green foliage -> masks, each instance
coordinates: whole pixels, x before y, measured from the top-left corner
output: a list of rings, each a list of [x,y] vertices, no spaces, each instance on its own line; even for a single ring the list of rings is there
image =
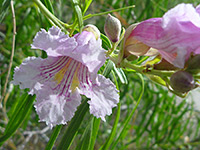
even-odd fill
[[[2,5],[1,3],[0,16],[0,23],[1,23],[5,16],[7,12],[10,5],[10,1],[12,0],[3,0]]]
[[[82,32],[83,24],[83,18],[82,11],[79,5],[79,1],[77,0],[72,0],[73,5],[75,12],[75,13],[77,16],[79,28],[79,32]]]
[[[59,150],[66,150],[70,148],[70,146],[72,143],[75,137],[75,136],[78,132],[78,130],[83,120],[85,115],[89,108],[87,102],[87,100],[83,100],[85,101],[80,105],[78,110],[76,111],[75,116],[71,121],[69,126],[64,134],[60,143],[58,147]],[[83,138],[83,141],[80,142],[85,142]]]
[[[4,135],[0,138],[0,146],[7,140],[9,139],[7,138],[10,138],[23,122],[26,118],[28,114],[32,107],[32,105],[35,99],[35,96],[29,96],[31,95],[27,96],[24,100],[20,101],[19,100],[18,106],[14,111],[5,129]]]

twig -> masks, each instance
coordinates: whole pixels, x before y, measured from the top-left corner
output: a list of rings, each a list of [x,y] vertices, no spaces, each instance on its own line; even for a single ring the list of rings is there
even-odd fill
[[[50,129],[48,126],[44,128],[45,129],[34,131],[24,131],[23,135],[24,133],[24,135],[28,135],[26,139],[23,144],[24,146],[26,142],[27,144],[28,142],[31,138],[33,135],[41,135],[44,139],[45,137],[46,142],[47,140],[48,142],[49,138],[45,136],[45,132],[46,132]]]
[[[13,20],[13,34],[12,45],[12,49],[11,54],[10,61],[8,69],[8,73],[7,74],[5,83],[2,95],[0,102],[1,104],[3,100],[6,92],[8,82],[11,69],[13,61],[14,52],[15,46],[15,40],[16,30],[16,26],[15,13],[13,4],[13,0],[11,0],[11,1],[10,5],[11,3],[11,8]],[[7,116],[6,113],[5,116]]]

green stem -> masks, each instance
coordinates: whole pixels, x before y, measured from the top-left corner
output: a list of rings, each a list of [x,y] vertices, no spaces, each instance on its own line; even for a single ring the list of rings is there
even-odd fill
[[[45,16],[53,21],[55,25],[56,25],[62,29],[64,29],[63,26],[65,26],[67,28],[71,27],[69,25],[64,23],[52,14],[43,4],[40,0],[33,0],[44,14],[45,14]]]
[[[113,125],[112,130],[106,142],[103,146],[103,147],[100,148],[100,150],[108,150],[110,146],[113,141],[113,140],[115,137],[117,129],[117,126],[119,121],[121,108],[121,103],[119,102],[117,106],[117,111],[115,120]],[[113,71],[112,72],[115,82],[117,90],[119,90],[119,86],[115,75]]]
[[[114,143],[111,149],[112,150],[114,149],[123,135],[127,128],[128,124],[130,121],[139,104],[144,92],[144,82],[143,78],[141,74],[138,74],[139,78],[141,79],[142,85],[142,89],[136,104],[134,108],[128,117],[121,132],[120,133],[120,134],[117,139]]]
[[[104,12],[95,14],[90,14],[86,16],[83,17],[83,21],[84,20],[88,19],[92,17],[104,15],[114,12],[121,11],[127,9],[133,8],[136,6],[134,5],[125,7],[117,9],[116,9],[109,11]]]
[[[117,47],[117,43],[113,43],[112,41],[112,48],[108,50],[107,55],[108,56],[112,54],[112,53],[116,48]]]
[[[120,64],[121,67],[128,68],[132,69],[140,73],[144,74],[148,74],[160,76],[160,77],[171,76],[175,71],[159,70],[146,70],[148,69],[144,66],[140,66],[133,64],[132,64],[125,60],[123,60]]]
[[[145,61],[149,58],[149,56],[145,56],[144,58],[137,62],[137,65],[139,65]]]
[[[75,28],[78,22],[77,23],[77,18],[72,25],[71,30],[69,34],[70,37],[74,35],[73,34],[75,30]]]

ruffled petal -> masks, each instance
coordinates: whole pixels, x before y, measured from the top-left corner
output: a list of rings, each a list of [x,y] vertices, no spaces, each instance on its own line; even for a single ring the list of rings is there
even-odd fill
[[[92,99],[87,102],[90,104],[90,113],[97,117],[98,118],[100,118],[105,121],[105,117],[106,115],[110,115],[112,112],[112,108],[116,106],[119,101],[119,99],[118,90],[117,90],[115,85],[109,80],[111,79],[106,79],[104,76],[95,74],[94,73],[90,73],[87,67],[83,65],[82,65],[79,67],[79,71],[77,76],[80,83],[78,89],[80,94],[84,95],[89,98]]]
[[[100,38],[96,40],[96,39],[95,35],[92,32],[84,31],[80,34],[79,33],[74,36],[76,38],[78,45],[71,55],[69,56],[78,61],[79,61],[83,64],[87,66],[90,72],[97,73],[97,72],[100,68],[105,62],[106,58],[105,51],[102,47],[102,42]]]
[[[52,88],[55,87],[56,83],[54,77],[54,76],[67,62],[67,57],[49,57],[46,59],[39,58],[33,57],[29,57],[25,59],[20,66],[15,68],[14,75],[12,83],[15,85],[20,85],[21,90],[22,89],[29,88],[30,90],[29,94],[36,94],[39,89],[43,88],[44,84],[48,84],[48,86]]]
[[[102,47],[102,42],[100,38],[96,40],[95,36],[92,32],[84,31],[80,34],[79,33],[74,36],[75,37],[70,37],[63,32],[57,27],[51,27],[48,32],[43,29],[39,32],[38,32],[33,41],[32,47],[30,48],[36,49],[40,49],[46,51],[48,56],[68,56],[82,63],[87,66],[90,72],[97,72],[100,68],[105,62],[106,58],[105,54],[105,50]]]
[[[106,79],[104,76],[100,75],[98,75],[96,80],[96,84],[94,86],[93,84],[92,90],[90,94],[86,93],[85,93],[88,98],[91,98],[90,102],[89,100],[88,102],[90,106],[89,105],[90,111],[90,113],[97,117],[97,118],[101,118],[104,122],[105,121],[105,117],[106,115],[110,115],[112,112],[112,108],[117,106],[117,104],[119,101],[119,96],[118,91],[115,86],[110,80],[111,79]]]
[[[200,27],[200,17],[197,11],[193,6],[192,4],[187,4],[181,3],[183,4],[180,4],[170,10],[164,14],[163,18],[163,22],[162,23],[163,28],[165,28],[169,27],[175,23],[173,22],[178,22],[180,25],[190,23],[197,27]]]
[[[38,116],[39,114],[40,121],[45,121],[48,126],[52,127],[58,124],[67,124],[67,123],[74,115],[74,114],[81,102],[81,98],[79,93],[77,91],[72,94],[71,95],[70,97],[66,97],[62,95],[55,95],[51,94],[49,95],[43,93],[50,93],[47,91],[44,90],[46,89],[42,89],[37,96],[35,106]]]
[[[73,37],[70,37],[63,32],[57,27],[52,27],[47,31],[49,32],[45,31],[47,30],[41,29],[41,31],[37,33],[33,41],[33,43],[31,46],[32,49],[40,49],[46,51],[48,56],[68,56],[68,52],[69,53],[78,45]]]
[[[39,89],[41,88],[41,84],[37,82],[40,80],[37,78],[36,78],[40,73],[39,68],[44,61],[43,59],[34,57],[27,57],[20,66],[15,68],[14,75],[12,83],[15,85],[19,85],[21,90],[22,89],[29,88],[32,92],[29,94],[33,94],[34,89]],[[53,61],[52,63],[55,61],[51,60]]]
[[[200,14],[200,3],[196,8],[197,13]]]
[[[80,63],[76,61],[71,58],[65,56],[63,57],[49,57],[45,59],[38,58],[34,57],[30,57],[25,60],[20,66],[15,69],[13,84],[20,85],[20,89],[30,88],[30,94],[36,94],[36,102],[35,107],[41,121],[45,121],[47,125],[51,127],[57,124],[64,124],[72,118],[77,107],[81,102],[81,98],[78,92],[76,87],[72,90],[71,88],[75,73]]]

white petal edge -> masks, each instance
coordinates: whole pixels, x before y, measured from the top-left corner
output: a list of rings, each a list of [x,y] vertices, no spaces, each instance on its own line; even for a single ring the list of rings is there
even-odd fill
[[[97,117],[97,118],[101,118],[104,122],[105,120],[105,116],[107,115],[111,115],[112,111],[112,108],[117,106],[117,104],[119,101],[119,97],[118,90],[117,90],[115,85],[109,80],[111,79],[106,79],[105,77],[101,75],[97,75],[96,83],[98,84],[94,85],[93,84],[92,90],[93,94],[91,95],[90,96],[91,100],[88,101],[89,106],[90,110],[90,113]]]

